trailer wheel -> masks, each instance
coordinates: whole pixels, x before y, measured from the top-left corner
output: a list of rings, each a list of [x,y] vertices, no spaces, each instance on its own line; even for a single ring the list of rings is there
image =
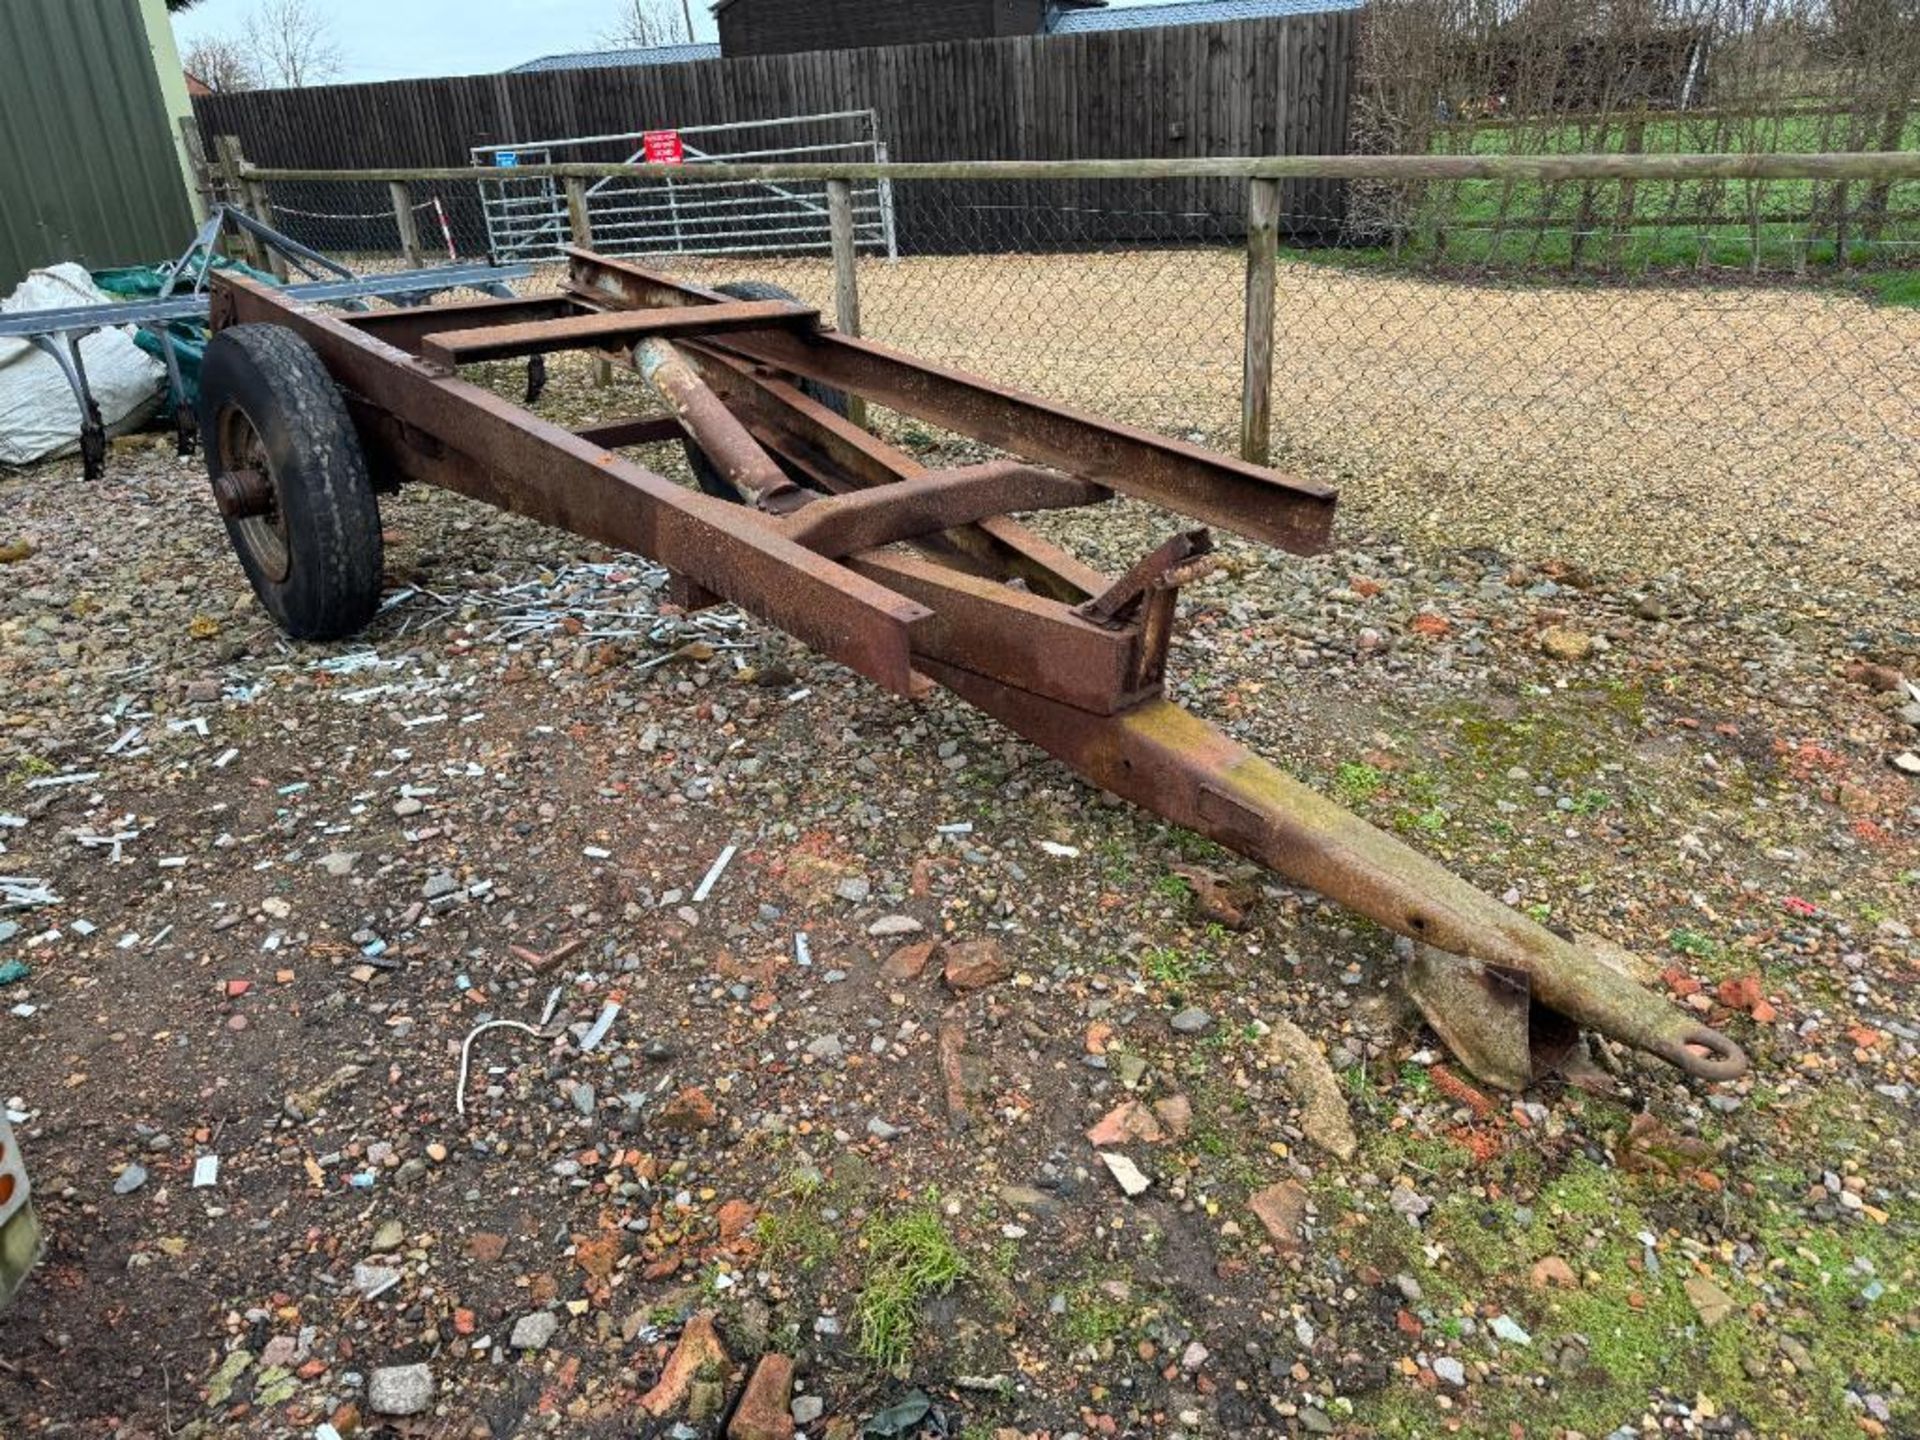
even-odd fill
[[[700,488],[707,494],[738,503],[744,503],[744,498],[721,474],[690,439],[683,444],[689,466]],[[716,286],[717,291],[735,299],[749,301],[777,301],[797,304],[804,303],[792,292],[774,283],[760,280],[743,280]],[[844,418],[849,413],[848,398],[843,391],[812,380],[800,380],[799,387],[804,394]],[[808,478],[782,465],[782,469],[797,484],[813,488]]]
[[[201,371],[200,425],[210,478],[231,542],[262,604],[284,632],[295,639],[325,641],[344,637],[365,626],[378,607],[383,569],[382,529],[365,457],[340,392],[312,347],[291,329],[273,324],[245,324],[219,331],[207,347]]]

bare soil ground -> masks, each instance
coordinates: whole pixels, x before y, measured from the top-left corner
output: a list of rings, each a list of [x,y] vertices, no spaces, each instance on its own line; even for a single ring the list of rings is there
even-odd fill
[[[0,1430],[9,1435],[133,1436],[717,1434],[760,1352],[794,1358],[806,1434],[1001,1435],[1907,1435],[1920,1426],[1920,1177],[1915,1138],[1920,790],[1887,762],[1920,739],[1889,677],[1920,675],[1920,615],[1911,589],[1864,597],[1859,569],[1820,589],[1735,590],[1685,543],[1697,490],[1656,526],[1579,531],[1622,539],[1608,564],[1563,549],[1589,489],[1495,510],[1503,543],[1450,544],[1417,523],[1422,483],[1362,511],[1334,554],[1305,562],[1230,545],[1234,575],[1193,592],[1177,651],[1178,697],[1349,805],[1550,922],[1602,934],[1645,957],[1649,983],[1737,1035],[1756,1069],[1718,1088],[1602,1046],[1619,1093],[1604,1099],[1548,1081],[1517,1100],[1473,1086],[1404,1010],[1389,936],[1098,795],[958,702],[898,703],[757,624],[688,632],[630,560],[431,492],[387,501],[390,606],[363,638],[327,648],[281,642],[248,593],[192,463],[132,441],[95,486],[66,461],[0,480],[0,539],[32,550],[0,570],[0,815],[0,872],[43,880],[60,899],[14,913],[0,953],[32,971],[0,992],[10,1091],[50,1237],[47,1262],[0,1326]],[[1267,1027],[1287,1019],[1314,1035],[1340,1079],[1361,1143],[1345,1161],[1316,1148],[1271,1059]],[[1161,537],[1169,522],[1129,506],[1048,523],[1101,564],[1118,565]],[[1889,512],[1835,489],[1848,530],[1775,529],[1794,556],[1888,556]],[[635,1407],[706,1312],[729,1354],[658,1422]],[[1131,1101],[1123,1150],[1152,1184],[1126,1197],[1085,1132]],[[631,406],[565,367],[545,408],[568,419]],[[1246,912],[1242,929],[1197,906],[1191,867],[1224,875]],[[994,951],[1006,973],[961,994],[946,964]],[[382,1414],[405,1366],[432,1378],[418,1414]],[[533,1025],[480,1034],[459,1113],[461,1045],[489,1017]],[[918,1394],[932,1407],[911,1432],[873,1419]],[[1577,660],[1542,650],[1551,626],[1597,641]],[[726,845],[739,850],[703,899],[694,894]],[[934,464],[961,453],[915,431]]]

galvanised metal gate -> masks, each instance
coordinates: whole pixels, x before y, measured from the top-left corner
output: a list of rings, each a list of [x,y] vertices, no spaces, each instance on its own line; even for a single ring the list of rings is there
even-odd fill
[[[701,180],[697,175],[703,162],[839,161],[885,163],[889,157],[873,110],[856,110],[677,129],[686,177],[660,181],[624,176],[608,176],[586,187],[587,215],[596,251],[617,255],[695,255],[828,253],[832,243],[825,181]],[[479,186],[491,253],[501,261],[557,259],[571,237],[565,188],[552,178],[514,179],[518,166],[616,158],[635,164],[647,158],[646,137],[669,132],[636,132],[472,147],[473,163],[486,172]],[[891,181],[855,182],[851,192],[856,247],[895,258],[897,253]]]

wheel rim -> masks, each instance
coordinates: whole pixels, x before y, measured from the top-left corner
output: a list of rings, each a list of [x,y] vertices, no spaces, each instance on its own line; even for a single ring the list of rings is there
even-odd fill
[[[237,405],[229,404],[221,410],[217,423],[218,459],[222,471],[253,470],[266,477],[272,495],[264,513],[228,521],[235,544],[246,552],[263,575],[276,582],[283,582],[290,572],[291,559],[285,514],[280,499],[278,477],[270,463],[265,444],[250,418]]]

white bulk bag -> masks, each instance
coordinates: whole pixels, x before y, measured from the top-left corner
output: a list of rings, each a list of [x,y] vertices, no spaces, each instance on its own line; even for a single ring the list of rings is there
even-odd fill
[[[0,463],[18,465],[78,450],[81,417],[79,404],[59,364],[23,338],[0,337]],[[79,342],[88,386],[110,434],[138,429],[156,411],[164,390],[166,367],[134,345],[132,326],[92,331]],[[32,271],[0,306],[0,314],[115,302],[114,298],[95,285],[85,268],[72,262]],[[55,338],[65,352],[65,339]]]

